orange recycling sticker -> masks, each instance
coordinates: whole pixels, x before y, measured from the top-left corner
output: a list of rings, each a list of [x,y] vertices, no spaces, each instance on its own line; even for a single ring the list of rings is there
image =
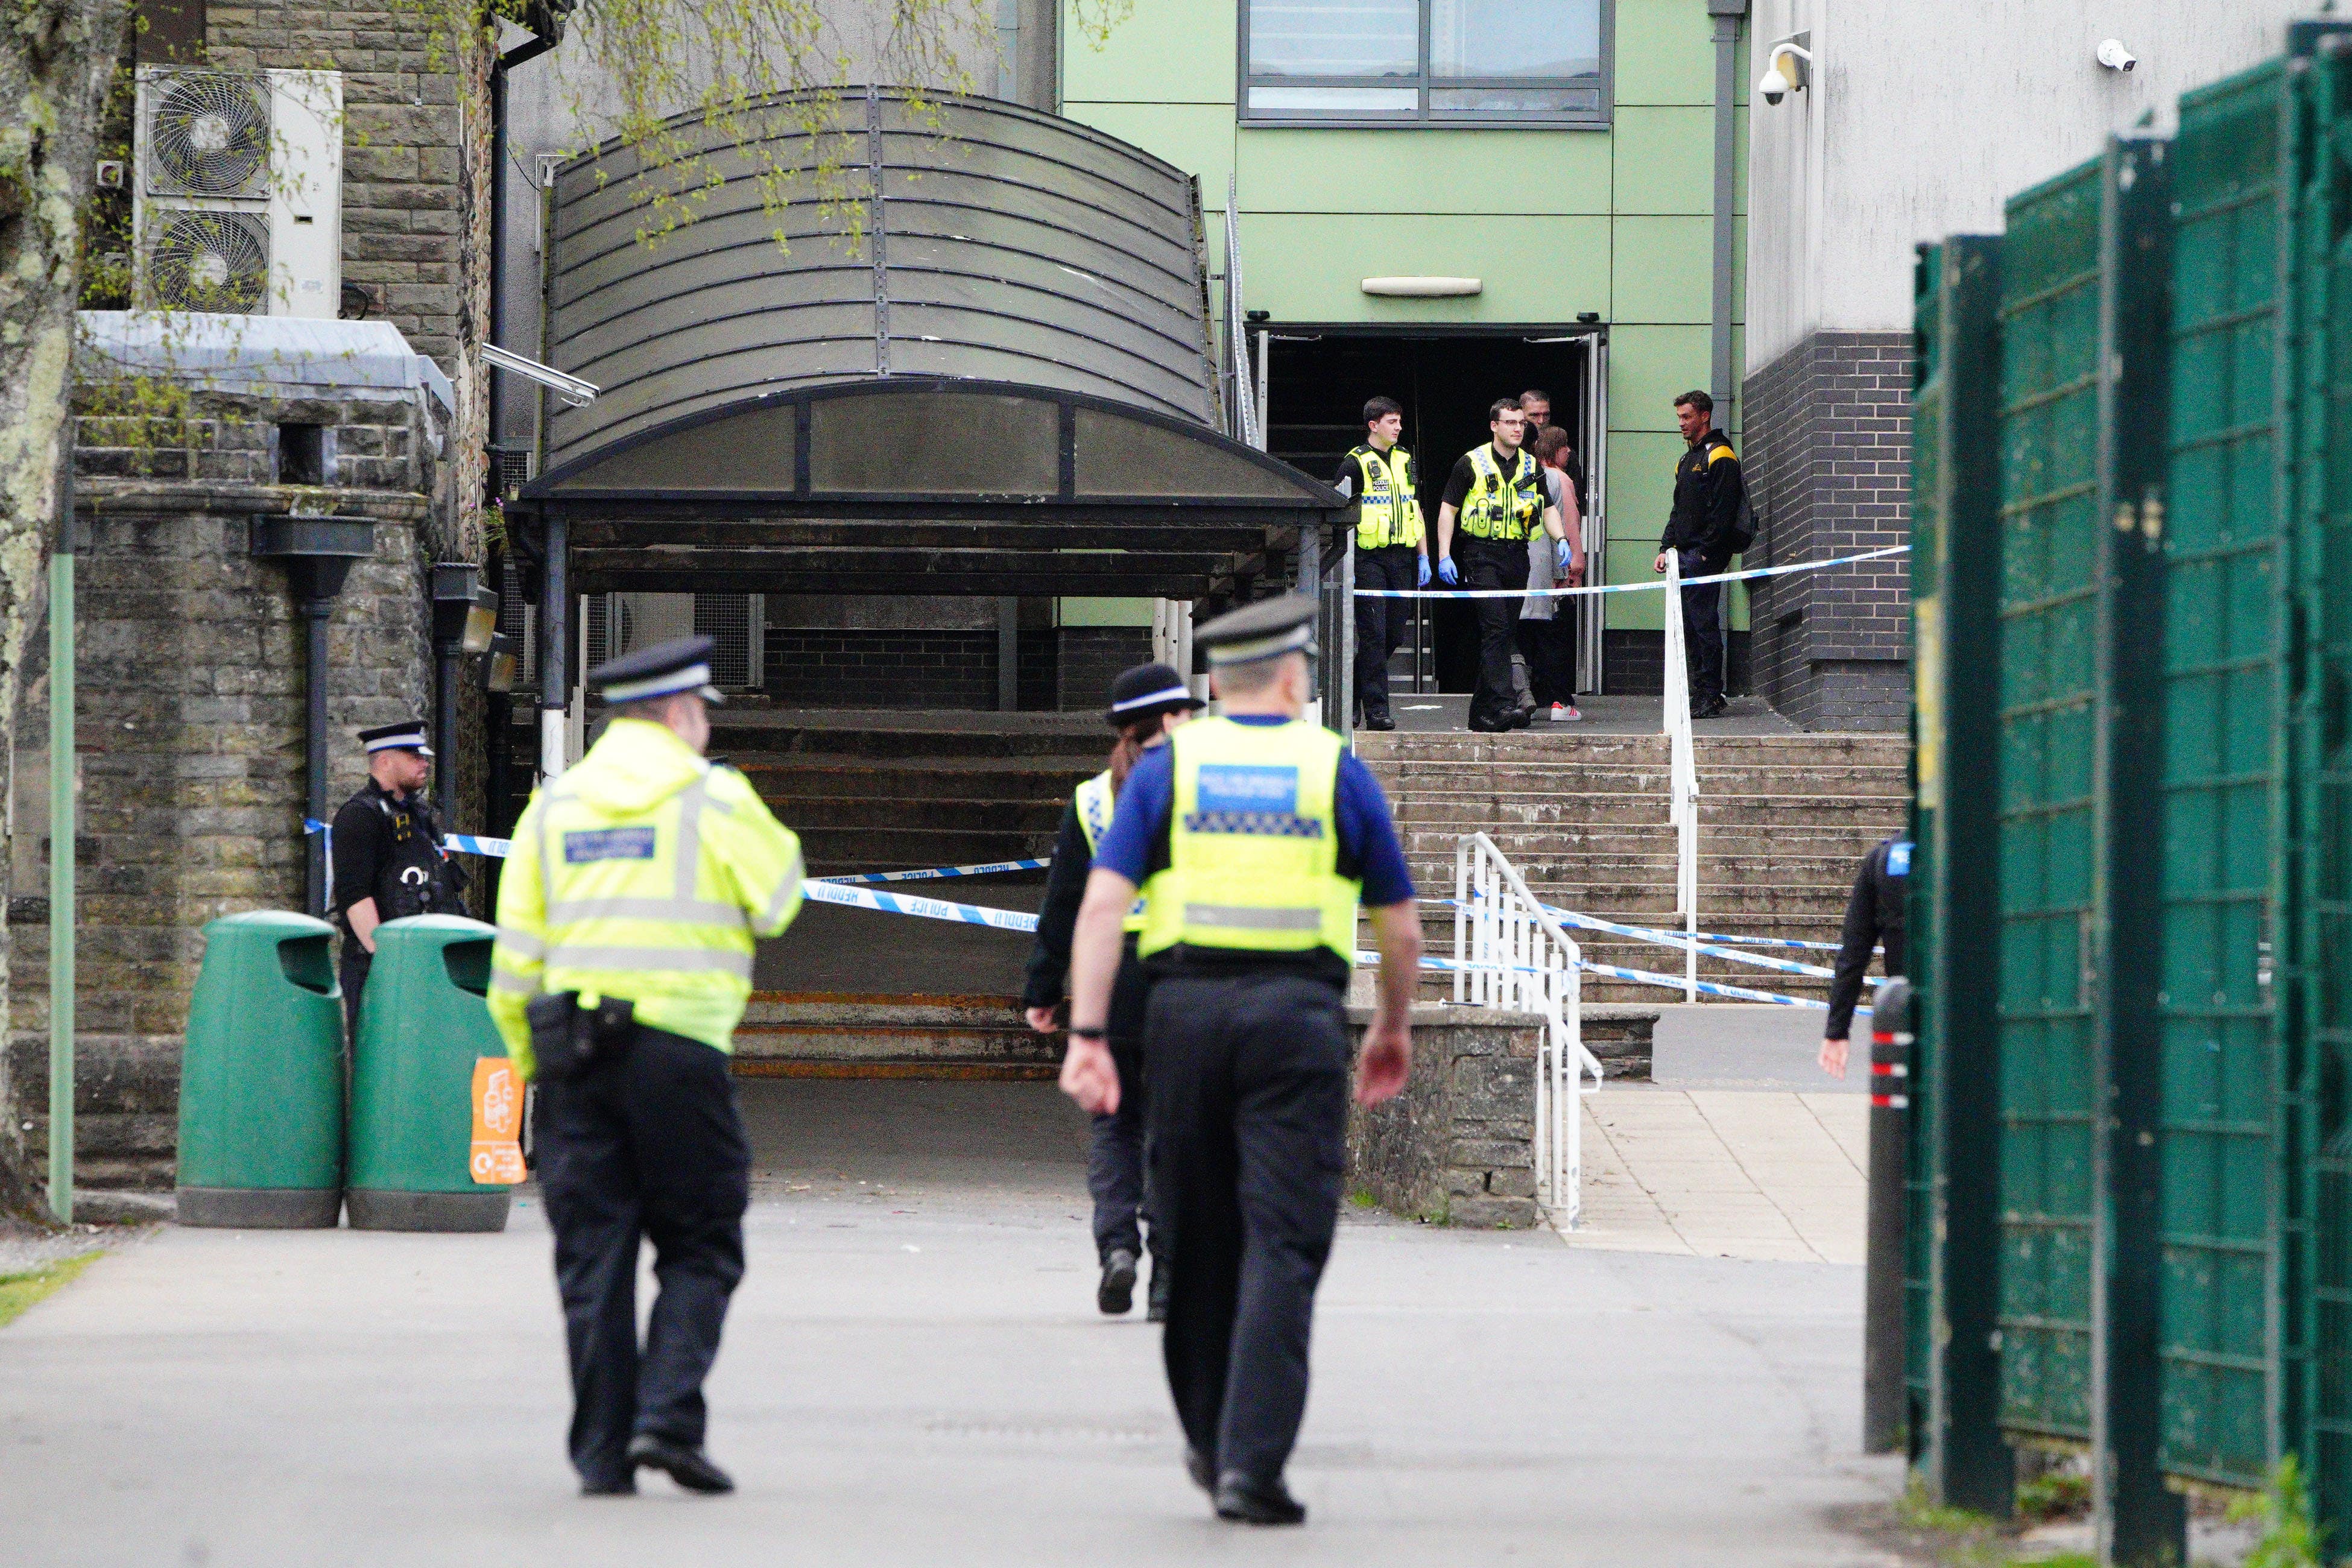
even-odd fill
[[[473,1129],[469,1165],[472,1180],[480,1184],[516,1184],[527,1180],[520,1142],[524,1091],[509,1058],[478,1058],[473,1076],[472,1095]]]

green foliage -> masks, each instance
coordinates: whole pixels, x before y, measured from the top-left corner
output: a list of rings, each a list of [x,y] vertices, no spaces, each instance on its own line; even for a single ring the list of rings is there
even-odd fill
[[[2241,1498],[2230,1506],[2230,1519],[2260,1522],[2264,1531],[2245,1558],[2242,1568],[2325,1568],[2323,1528],[2315,1519],[2308,1487],[2296,1457],[2289,1454],[2273,1468],[2263,1491]]]
[[[101,1254],[94,1250],[29,1271],[0,1274],[0,1327],[4,1327],[33,1305],[71,1282]]]
[[[2090,1476],[2073,1470],[2050,1470],[2032,1478],[2017,1487],[2015,1510],[2021,1519],[2035,1522],[2081,1516],[2091,1505]]]
[[[1904,1528],[1925,1532],[1957,1535],[1979,1535],[1998,1529],[1998,1522],[1986,1515],[1937,1502],[1929,1496],[1924,1480],[1915,1472],[1910,1478],[1896,1510],[1897,1519]]]

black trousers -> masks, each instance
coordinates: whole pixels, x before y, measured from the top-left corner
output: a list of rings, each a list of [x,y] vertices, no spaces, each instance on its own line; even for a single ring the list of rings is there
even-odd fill
[[[569,1441],[572,1460],[586,1484],[613,1484],[631,1476],[625,1447],[633,1435],[646,1432],[697,1447],[704,1442],[707,1415],[701,1386],[718,1352],[728,1302],[745,1268],[741,1222],[748,1202],[750,1157],[725,1056],[709,1044],[640,1026],[625,1050],[578,1079],[542,1086],[538,1123],[539,1173],[554,1234],[556,1272],[565,1316],[574,1402]],[[658,1289],[640,1351],[635,1297],[641,1237],[652,1239]]]
[[[1552,620],[1519,619],[1514,628],[1517,645],[1528,667],[1531,696],[1539,709],[1556,703],[1573,704],[1573,650],[1569,639],[1566,601],[1562,601]]]
[[[1500,597],[1472,600],[1480,638],[1477,681],[1468,712],[1473,720],[1493,720],[1513,709],[1511,658],[1521,600]],[[1451,546],[1465,588],[1525,590],[1528,571],[1527,541],[1487,540],[1457,533]]]
[[[1356,647],[1354,674],[1356,703],[1367,718],[1390,713],[1389,659],[1408,636],[1415,601],[1358,597],[1354,603]],[[1355,581],[1357,588],[1411,591],[1418,586],[1419,551],[1415,546],[1401,544],[1370,549],[1355,547]]]
[[[372,966],[373,954],[353,936],[347,934],[342,940],[339,963],[339,982],[342,992],[347,1027],[346,1050],[355,1049],[358,1020],[362,992]]]
[[[1170,1235],[1171,1296],[1163,1352],[1171,1394],[1190,1446],[1211,1457],[1216,1468],[1266,1481],[1280,1476],[1293,1449],[1306,1405],[1312,1301],[1331,1246],[1342,1188],[1350,1067],[1340,992],[1328,984],[1292,974],[1269,973],[1213,978],[1160,978],[1151,991],[1146,1047],[1157,1205]]]
[[[1725,696],[1725,641],[1722,613],[1723,584],[1710,583],[1680,589],[1685,633],[1685,662],[1691,704],[1695,709]],[[1685,576],[1712,574],[1727,569],[1729,557],[1710,558],[1693,549],[1681,551],[1678,564]]]
[[[1150,1213],[1147,1157],[1149,1094],[1143,1069],[1143,1037],[1150,975],[1135,955],[1130,938],[1116,979],[1109,1016],[1109,1048],[1119,1077],[1121,1096],[1118,1110],[1092,1117],[1088,1157],[1088,1185],[1093,1203],[1093,1231],[1099,1260],[1117,1248],[1142,1257],[1147,1226],[1155,1268],[1164,1266],[1165,1231]]]

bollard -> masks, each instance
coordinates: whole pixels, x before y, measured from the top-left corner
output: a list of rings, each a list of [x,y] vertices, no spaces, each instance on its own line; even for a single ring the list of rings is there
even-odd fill
[[[1911,1047],[1910,991],[1906,980],[1894,976],[1878,988],[1872,1017],[1863,1421],[1863,1450],[1874,1454],[1895,1451],[1905,1445],[1907,1422],[1906,1346],[1906,1194]]]

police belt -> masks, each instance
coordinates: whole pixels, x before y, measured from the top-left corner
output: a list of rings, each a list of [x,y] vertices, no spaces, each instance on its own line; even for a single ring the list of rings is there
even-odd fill
[[[583,1076],[602,1062],[616,1058],[626,1049],[636,1030],[632,1000],[607,996],[593,1008],[583,1006],[579,993],[565,992],[539,994],[527,1005],[526,1013],[539,1079],[547,1082],[569,1081]]]

